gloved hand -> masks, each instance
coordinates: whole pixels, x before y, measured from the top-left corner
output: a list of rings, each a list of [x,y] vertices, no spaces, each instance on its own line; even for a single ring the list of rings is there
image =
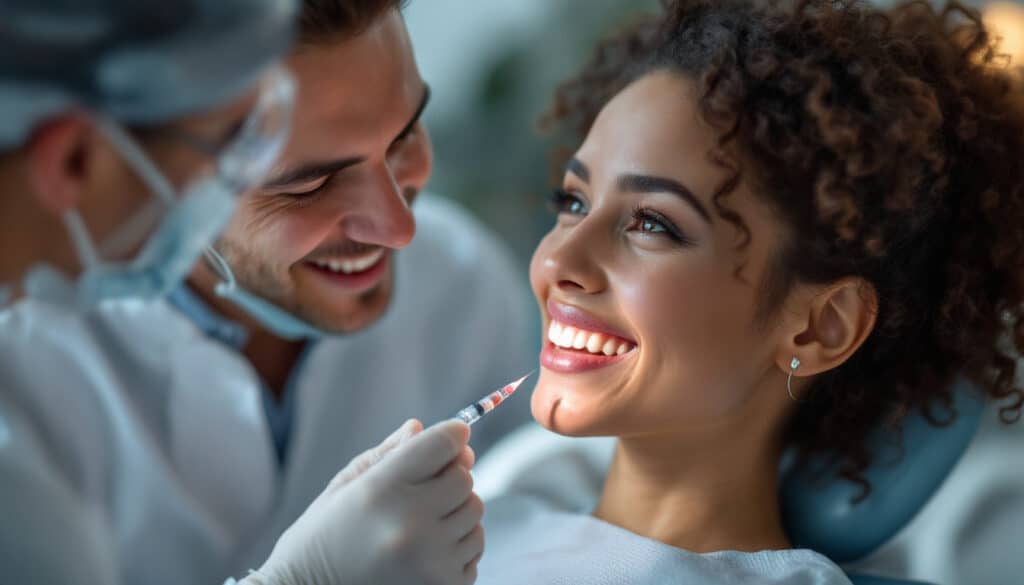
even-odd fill
[[[468,445],[469,427],[460,421],[444,421],[424,431],[420,422],[410,420],[379,445],[355,458],[331,481],[325,490],[280,538],[266,563],[240,585],[371,585],[410,584],[439,585],[472,584],[476,579],[476,565],[483,551],[482,502],[473,491],[469,471],[475,459]]]

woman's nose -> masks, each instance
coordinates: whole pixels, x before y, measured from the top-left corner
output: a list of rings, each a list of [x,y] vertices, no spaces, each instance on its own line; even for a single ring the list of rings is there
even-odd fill
[[[602,292],[607,286],[606,274],[600,262],[602,246],[599,231],[588,225],[586,219],[574,227],[568,228],[559,228],[547,237],[538,249],[534,264],[549,284],[569,293],[596,294]]]

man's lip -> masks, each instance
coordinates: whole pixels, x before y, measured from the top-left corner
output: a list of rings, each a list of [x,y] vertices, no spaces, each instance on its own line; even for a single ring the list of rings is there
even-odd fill
[[[306,257],[303,261],[308,263],[327,262],[340,260],[341,261],[355,261],[363,259],[379,253],[386,254],[391,251],[386,248],[373,248],[356,253],[333,255],[324,255],[317,257]]]
[[[362,272],[348,275],[343,273],[335,273],[321,268],[310,262],[305,262],[304,267],[334,285],[354,293],[361,293],[369,291],[379,285],[386,277],[392,254],[385,252],[379,261],[372,267]]]
[[[561,303],[549,298],[547,302],[548,315],[554,320],[563,324],[595,333],[601,333],[621,339],[635,345],[639,345],[633,338],[589,313],[577,307]]]

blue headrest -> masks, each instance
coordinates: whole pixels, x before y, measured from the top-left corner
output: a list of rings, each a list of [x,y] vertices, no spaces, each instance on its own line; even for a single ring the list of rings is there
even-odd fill
[[[932,426],[920,415],[909,416],[904,423],[904,449],[901,454],[890,435],[878,432],[870,440],[875,460],[866,475],[872,486],[871,494],[855,504],[851,501],[860,494],[860,486],[835,477],[827,465],[813,465],[804,473],[785,472],[782,479],[781,502],[786,530],[794,546],[816,550],[840,564],[866,557],[897,534],[924,505],[945,479],[968,446],[978,427],[984,404],[969,381],[959,377],[954,384],[954,407],[958,417],[951,425],[943,427]]]

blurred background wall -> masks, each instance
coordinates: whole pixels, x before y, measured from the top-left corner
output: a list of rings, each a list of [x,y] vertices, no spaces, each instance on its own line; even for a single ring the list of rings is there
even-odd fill
[[[536,132],[536,121],[548,104],[558,82],[578,70],[590,54],[597,39],[641,12],[657,9],[658,0],[411,0],[405,13],[423,75],[433,89],[433,101],[424,116],[435,145],[435,173],[429,189],[459,201],[501,234],[516,252],[524,278],[531,251],[553,222],[545,207],[547,194],[552,188],[548,158],[551,145]],[[1004,37],[1003,48],[1020,62],[1024,56],[1024,2],[974,2],[967,3],[984,9]]]

